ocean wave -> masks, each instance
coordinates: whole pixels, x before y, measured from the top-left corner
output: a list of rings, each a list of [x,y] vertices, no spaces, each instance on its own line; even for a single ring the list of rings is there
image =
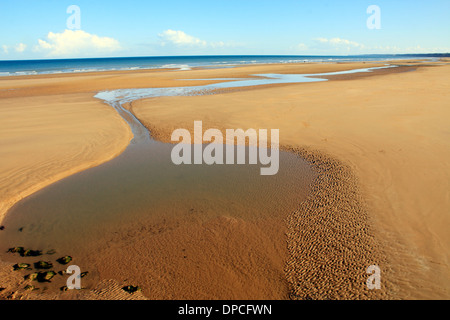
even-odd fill
[[[46,60],[0,61],[0,76],[17,76],[43,74],[78,73],[123,70],[147,70],[168,68],[180,71],[184,71],[191,70],[195,67],[208,68],[231,68],[239,65],[262,64],[314,63],[316,62],[325,63],[375,61],[382,61],[402,59],[406,58],[411,59],[415,58],[435,61],[449,55],[442,55],[438,57],[431,55],[423,55],[419,56],[409,55],[370,55],[366,56],[217,56],[211,57],[207,56],[165,57],[146,57],[112,58],[80,59]]]
[[[163,65],[159,68],[167,68],[174,69],[178,69],[178,71],[183,71],[190,70],[193,68],[189,65],[185,64],[167,64]]]

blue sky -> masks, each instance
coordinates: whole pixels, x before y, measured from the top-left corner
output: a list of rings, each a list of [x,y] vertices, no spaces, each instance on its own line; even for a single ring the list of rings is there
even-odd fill
[[[411,53],[450,52],[450,0],[347,0],[343,1],[329,0],[304,1],[300,0],[220,0],[160,1],[130,0],[124,1],[0,0],[0,60],[13,59],[69,58],[82,57],[123,56],[246,54],[315,55],[389,53]],[[366,12],[369,5],[377,5],[380,9],[381,29],[369,29],[366,22],[371,15]],[[77,5],[80,9],[80,29],[68,29],[67,20],[71,15],[66,12],[69,5]]]

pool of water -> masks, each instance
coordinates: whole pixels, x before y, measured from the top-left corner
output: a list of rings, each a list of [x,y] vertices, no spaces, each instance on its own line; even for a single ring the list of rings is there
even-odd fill
[[[153,140],[149,132],[132,113],[122,107],[123,103],[150,96],[185,95],[203,90],[205,86],[195,87],[134,89],[100,92],[96,96],[110,104],[129,124],[134,135],[132,142],[120,156],[106,163],[66,178],[43,189],[21,201],[11,208],[3,223],[8,227],[0,235],[0,242],[3,249],[14,246],[36,247],[42,250],[58,248],[59,251],[68,251],[73,252],[75,248],[89,247],[89,243],[100,241],[105,234],[115,232],[123,226],[150,219],[155,221],[167,218],[181,217],[192,211],[201,204],[202,209],[201,220],[223,215],[252,219],[268,217],[294,209],[301,200],[313,175],[307,163],[291,153],[280,151],[279,173],[269,177],[260,175],[260,165],[174,165],[171,160],[172,145]],[[223,85],[208,85],[206,90],[211,90]],[[248,81],[237,81],[229,85],[246,84]],[[234,148],[245,148],[247,156],[249,147],[238,146]]]
[[[200,95],[219,89],[233,88],[286,83],[324,82],[329,80],[316,77],[339,75],[346,74],[371,72],[379,69],[392,68],[397,66],[389,65],[381,67],[366,68],[326,73],[310,74],[258,74],[252,75],[256,78],[245,79],[237,78],[221,78],[199,79],[188,79],[192,81],[206,80],[215,81],[220,81],[222,82],[207,85],[178,87],[158,88],[121,89],[117,90],[99,92],[96,97],[105,101],[111,104],[116,104],[120,105],[134,100],[147,98],[167,96],[177,96]]]

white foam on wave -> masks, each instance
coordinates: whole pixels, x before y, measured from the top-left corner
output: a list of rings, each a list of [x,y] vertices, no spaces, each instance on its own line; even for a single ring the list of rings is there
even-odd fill
[[[178,71],[185,71],[193,69],[190,66],[186,64],[166,64],[160,67],[161,68],[178,69]]]
[[[12,75],[22,76],[25,75],[34,75],[38,74],[38,72],[31,70],[33,71],[17,71],[11,74]]]

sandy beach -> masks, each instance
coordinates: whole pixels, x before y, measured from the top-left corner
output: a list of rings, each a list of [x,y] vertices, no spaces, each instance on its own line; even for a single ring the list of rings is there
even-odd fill
[[[92,94],[69,94],[63,95],[18,97],[2,99],[1,116],[2,121],[0,132],[1,155],[0,159],[1,175],[0,218],[17,201],[54,182],[75,173],[112,159],[125,149],[132,137],[131,131],[121,117],[112,110],[104,107],[103,103],[92,98]]]
[[[167,225],[185,223],[184,227],[158,236],[156,245],[144,240],[136,255],[144,254],[151,246],[156,258],[151,267],[153,280],[145,283],[143,293],[124,295],[120,288],[131,275],[126,271],[116,271],[109,265],[94,265],[97,271],[89,290],[81,293],[48,291],[44,294],[24,291],[25,280],[12,271],[13,261],[2,261],[0,267],[0,298],[33,299],[45,298],[56,299],[76,298],[93,299],[150,298],[297,299],[450,299],[450,236],[447,230],[450,223],[450,109],[449,65],[442,62],[401,61],[395,63],[403,67],[369,73],[330,77],[326,82],[270,85],[224,90],[211,95],[155,98],[134,101],[126,106],[150,131],[153,138],[169,144],[172,130],[179,128],[193,129],[194,120],[202,120],[204,128],[273,128],[279,129],[282,148],[303,158],[317,174],[307,195],[291,205],[295,210],[279,212],[272,220],[266,217],[257,221],[245,218],[229,218],[224,211],[210,219],[201,214],[194,220],[168,221]],[[384,66],[385,62],[370,63],[289,64],[254,65],[223,69],[113,71],[97,73],[0,77],[0,223],[14,203],[57,181],[109,161],[123,152],[133,136],[127,124],[113,108],[93,96],[99,91],[126,88],[173,87],[212,84],[220,81],[188,79],[246,78],[254,74],[274,73],[299,74],[322,73]],[[190,256],[199,257],[205,251],[215,250],[217,255],[226,250],[233,260],[210,262],[207,257],[198,258],[195,263],[225,270],[220,280],[213,272],[200,281],[198,277],[211,269],[197,270],[184,263],[186,254],[171,260],[157,251],[167,243],[167,252],[175,253],[186,239],[190,239]],[[119,245],[126,240],[128,246],[150,232],[131,225],[107,240],[118,250],[108,254],[124,261],[134,256],[125,254]],[[365,287],[366,267],[372,264],[380,265],[382,273],[382,290],[370,291]],[[176,287],[166,274],[176,274],[179,280]],[[143,264],[132,268],[137,273],[150,266]],[[157,268],[167,262],[169,272]],[[141,275],[134,281],[145,281]],[[214,290],[208,287],[208,283],[214,283]],[[247,245],[240,248],[242,238]],[[214,248],[208,242],[219,244]],[[266,270],[257,274],[253,270]]]

